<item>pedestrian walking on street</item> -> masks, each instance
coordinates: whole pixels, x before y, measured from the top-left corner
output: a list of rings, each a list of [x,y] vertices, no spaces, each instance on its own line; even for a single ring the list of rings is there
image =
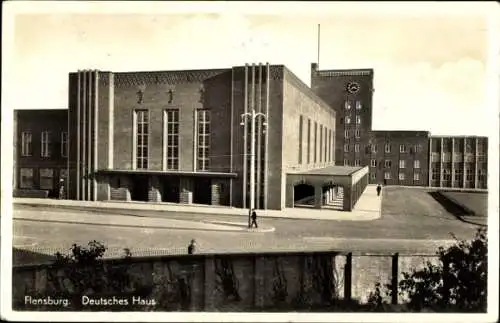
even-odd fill
[[[380,195],[382,188],[380,184],[378,184],[376,189],[377,191],[377,196],[381,196]]]
[[[196,245],[196,241],[193,239],[192,239],[188,247],[188,254],[191,255],[195,252]]]
[[[253,210],[251,216],[251,225],[250,227],[252,228],[254,224],[256,229],[257,227],[258,229],[257,220],[257,215],[255,211],[256,210]]]

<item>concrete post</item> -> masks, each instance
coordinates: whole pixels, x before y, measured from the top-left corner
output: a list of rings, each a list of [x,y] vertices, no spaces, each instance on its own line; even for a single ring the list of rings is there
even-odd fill
[[[315,188],[315,208],[319,209],[322,207],[323,201],[323,195],[322,188],[320,185],[316,185]]]
[[[294,206],[294,185],[290,184],[287,184],[286,187],[286,207],[293,208]]]
[[[352,210],[351,197],[353,187],[351,186],[344,186],[343,189],[343,210],[346,211],[350,211]]]

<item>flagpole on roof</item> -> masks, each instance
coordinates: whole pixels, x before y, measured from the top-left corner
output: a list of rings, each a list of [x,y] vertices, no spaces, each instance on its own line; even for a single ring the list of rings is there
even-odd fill
[[[317,43],[317,64],[319,68],[320,60],[320,24],[318,24],[318,28],[317,33],[318,33],[317,38],[318,36]]]

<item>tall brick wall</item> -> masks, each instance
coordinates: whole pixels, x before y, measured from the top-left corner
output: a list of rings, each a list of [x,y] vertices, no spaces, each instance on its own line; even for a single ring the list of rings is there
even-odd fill
[[[333,150],[328,148],[328,136],[324,135],[331,131],[335,132],[335,112],[325,103],[289,72],[284,75],[286,75],[284,83],[283,122],[284,126],[283,141],[283,173],[294,170],[305,170],[326,167],[334,164]],[[307,157],[308,145],[307,141],[308,135],[308,123],[309,119],[311,123],[310,153],[309,164],[307,162]],[[299,160],[300,117],[302,117],[302,150],[301,163]],[[316,144],[314,141],[314,124],[317,123],[317,129]],[[316,163],[313,156],[316,151]]]
[[[421,269],[427,261],[436,264],[440,261],[435,255],[341,254],[334,252],[295,253],[200,255],[152,257],[141,258],[123,261],[115,259],[112,264],[135,278],[140,286],[152,291],[145,299],[153,299],[162,303],[163,307],[145,308],[154,310],[215,311],[234,312],[275,309],[281,305],[303,306],[328,304],[333,296],[338,300],[357,300],[363,304],[367,303],[370,292],[374,292],[376,283],[385,284],[401,280],[404,272]],[[13,304],[15,310],[26,310],[24,299],[27,291],[37,294],[54,294],[53,286],[58,285],[65,291],[71,288],[56,269],[45,265],[36,266],[16,267],[13,272]],[[184,299],[174,298],[172,302],[166,303],[162,297],[166,293],[164,279],[172,277],[187,283],[191,291]],[[401,304],[407,300],[407,295],[399,295],[396,282],[394,292],[395,302]],[[103,293],[112,294],[117,292],[106,286]],[[50,277],[55,277],[61,284],[50,284]],[[75,304],[71,304],[71,309],[78,310]],[[88,294],[97,298],[100,294]],[[383,295],[385,301],[392,301]],[[296,300],[305,302],[300,304]]]

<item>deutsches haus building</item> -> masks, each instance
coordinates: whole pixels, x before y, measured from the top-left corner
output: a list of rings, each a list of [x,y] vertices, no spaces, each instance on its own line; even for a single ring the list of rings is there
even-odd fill
[[[250,168],[252,157],[252,120],[254,120],[255,206],[260,209],[281,209],[294,206],[304,196],[313,196],[312,204],[318,209],[337,198],[338,209],[350,211],[369,182],[389,185],[434,186],[477,189],[486,189],[487,138],[483,137],[432,137],[428,131],[372,131],[373,69],[319,71],[316,63],[311,65],[311,88],[306,85],[283,65],[248,64],[226,69],[138,72],[78,71],[69,75],[69,104],[67,110],[15,110],[15,170],[14,189],[17,196],[30,196],[29,192],[52,191],[60,178],[65,178],[68,199],[96,201],[101,200],[143,201],[219,205],[248,208],[250,196]],[[447,181],[448,171],[459,180]],[[453,143],[454,151],[448,153],[448,141]]]

